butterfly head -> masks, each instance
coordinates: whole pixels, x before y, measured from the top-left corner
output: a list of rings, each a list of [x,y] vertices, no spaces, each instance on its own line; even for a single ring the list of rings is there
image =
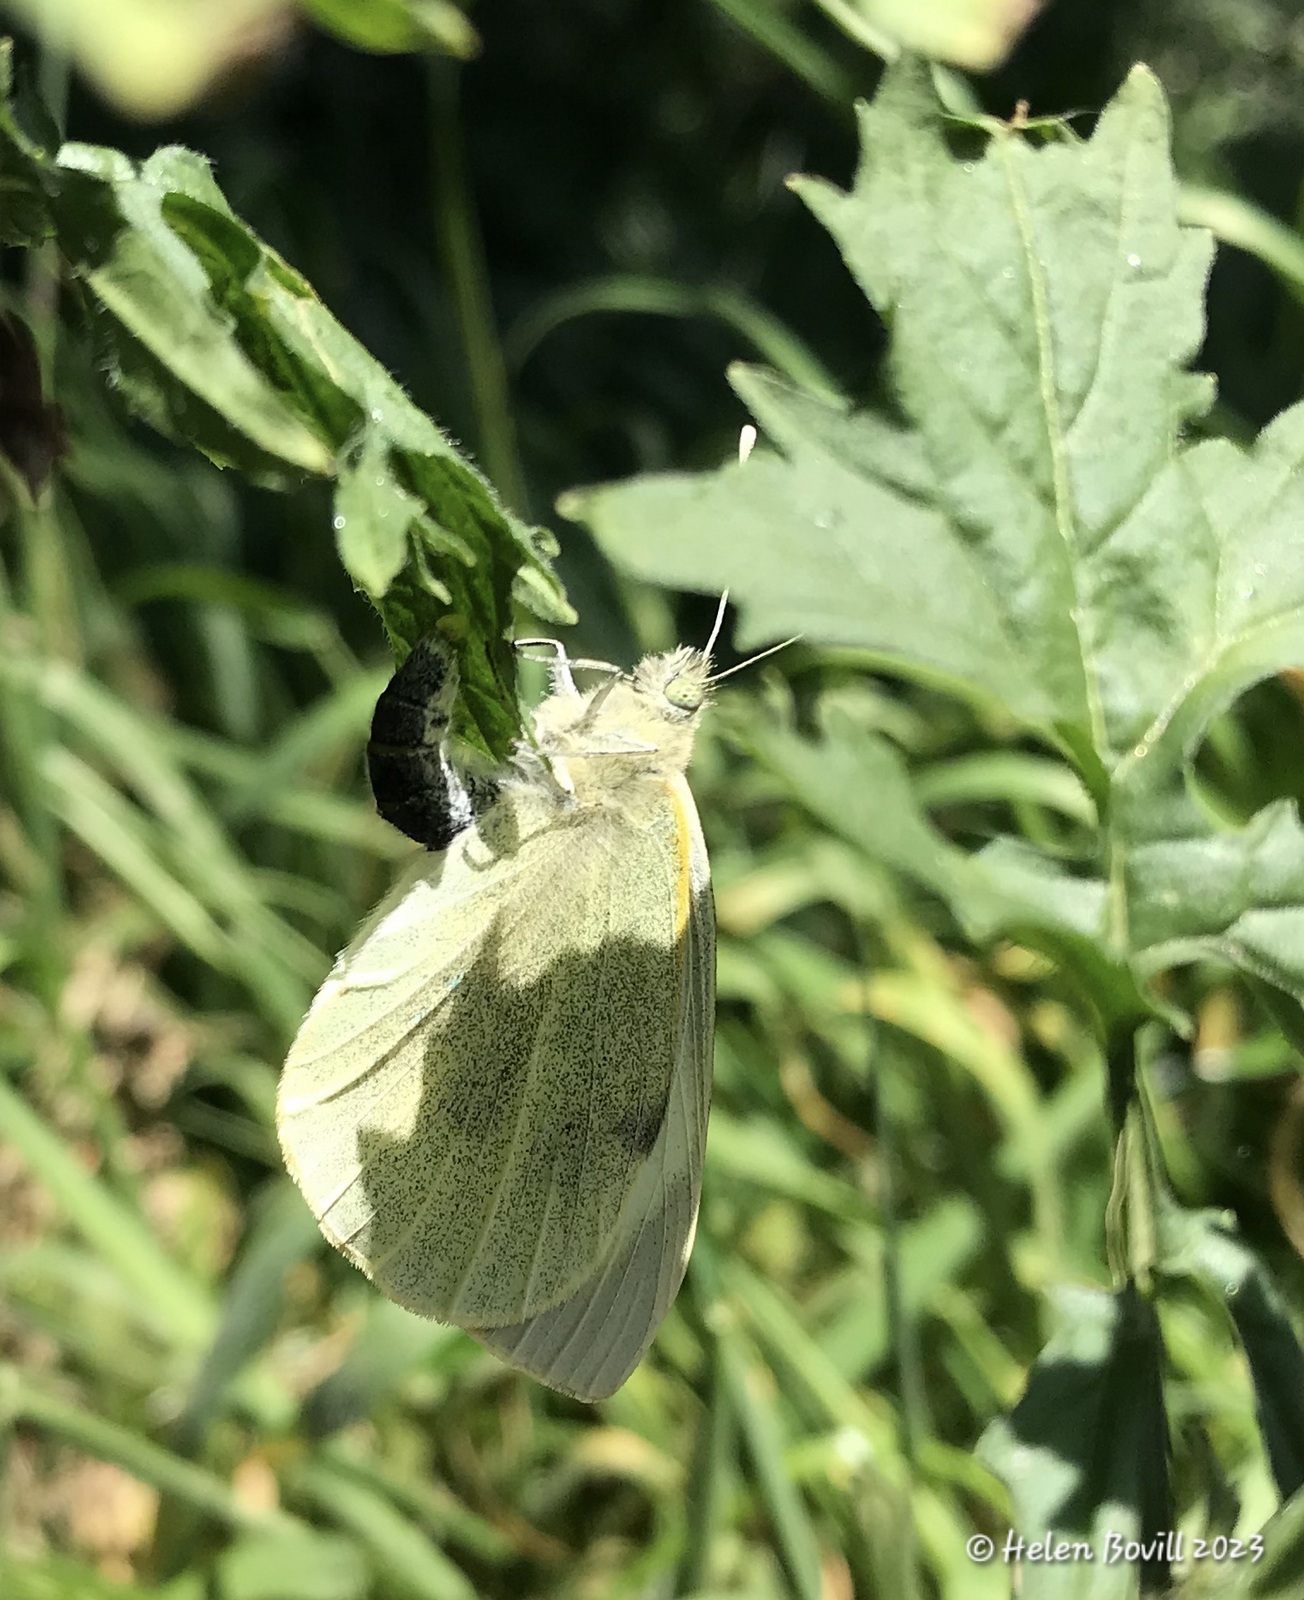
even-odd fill
[[[634,692],[644,698],[651,715],[659,714],[674,725],[694,721],[708,702],[711,692],[711,658],[703,650],[682,646],[671,652],[645,657],[632,674]]]

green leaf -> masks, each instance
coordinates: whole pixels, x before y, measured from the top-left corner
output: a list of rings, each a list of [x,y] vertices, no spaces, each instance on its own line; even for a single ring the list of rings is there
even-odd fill
[[[50,224],[43,190],[41,160],[45,153],[38,142],[31,139],[19,127],[11,97],[13,88],[12,40],[0,39],[0,243],[30,245],[48,235]]]
[[[1257,1418],[1275,1481],[1284,1500],[1304,1488],[1304,1356],[1285,1305],[1259,1259],[1240,1239],[1230,1216],[1207,1210],[1186,1211],[1161,1192],[1157,1215],[1162,1270],[1195,1277],[1227,1308],[1246,1356],[1255,1392]]]
[[[1202,1584],[1191,1589],[1192,1600],[1198,1595],[1201,1600],[1295,1600],[1304,1590],[1304,1494],[1297,1494],[1281,1507],[1258,1534],[1247,1540],[1249,1558],[1230,1568],[1224,1581],[1211,1589]]]
[[[699,1241],[692,1268],[702,1304],[702,1319],[719,1362],[722,1385],[755,1481],[759,1498],[772,1525],[776,1548],[795,1600],[818,1600],[821,1592],[820,1544],[808,1511],[785,1460],[784,1427],[766,1383],[768,1376],[755,1361],[747,1341],[732,1325],[732,1320],[717,1308],[719,1297],[718,1269],[709,1244]]]
[[[1149,797],[1138,798],[1134,808],[1140,838],[1126,857],[1126,878],[1130,910],[1129,937],[1145,972],[1207,957],[1222,959],[1304,1000],[1304,835],[1295,803],[1282,801],[1264,808],[1242,831],[1217,830],[1184,793],[1165,805]]]
[[[298,1527],[296,1520],[279,1509],[255,1509],[243,1503],[220,1475],[161,1448],[142,1433],[47,1393],[16,1368],[0,1365],[0,1422],[21,1421],[103,1460],[115,1463],[134,1476],[230,1528],[277,1532]]]
[[[284,1180],[271,1185],[254,1212],[249,1235],[227,1289],[219,1324],[192,1383],[183,1409],[172,1425],[169,1436],[174,1448],[188,1457],[198,1454],[207,1432],[234,1378],[266,1343],[275,1330],[283,1306],[285,1277],[288,1270],[316,1250],[320,1237],[315,1221],[290,1183]]]
[[[166,1253],[144,1222],[97,1176],[87,1171],[66,1145],[17,1092],[6,1076],[0,1073],[0,1113],[8,1143],[73,1226],[138,1296],[145,1317],[172,1346],[187,1352],[202,1344],[211,1330],[215,1314],[204,1287]]]
[[[989,938],[999,932],[1018,934],[1050,954],[1077,979],[1107,1025],[1147,1015],[1148,1004],[1126,964],[1106,954],[1107,886],[1091,876],[1073,876],[1064,865],[1020,841],[1002,838],[975,855],[967,855],[935,828],[924,814],[903,758],[889,741],[862,728],[834,708],[821,715],[821,738],[813,741],[757,718],[742,735],[753,757],[782,781],[789,795],[833,833],[944,899],[973,938]]]
[[[548,565],[557,548],[548,533],[525,525],[502,506],[492,488],[374,358],[337,323],[303,279],[232,215],[203,164],[185,152],[161,152],[151,160],[174,187],[166,204],[168,219],[204,263],[216,295],[263,366],[293,391],[296,410],[310,418],[331,442],[339,474],[335,518],[340,554],[352,576],[378,609],[400,660],[438,621],[459,653],[463,691],[453,729],[466,745],[497,759],[505,755],[519,730],[513,653],[507,643],[513,600],[554,623],[575,620]]]
[[[380,1492],[355,1480],[328,1461],[320,1459],[298,1465],[286,1475],[293,1492],[308,1501],[350,1533],[367,1550],[376,1569],[384,1576],[390,1590],[418,1600],[475,1600],[475,1591],[468,1578],[452,1561]]]
[[[612,559],[639,579],[716,593],[728,588],[741,613],[740,641],[745,647],[775,636],[800,632],[816,643],[859,646],[894,666],[909,665],[917,676],[943,681],[957,691],[988,695],[1034,722],[1049,720],[1052,709],[1037,681],[1021,662],[1000,606],[979,565],[961,546],[933,501],[933,480],[918,439],[883,420],[816,397],[758,369],[734,366],[730,379],[782,456],[759,447],[745,465],[731,464],[712,474],[663,474],[566,494],[558,503],[563,514],[584,520]]]
[[[300,417],[237,342],[230,319],[213,298],[201,263],[165,221],[162,209],[167,190],[148,167],[140,171],[117,151],[70,143],[60,150],[52,206],[59,244],[95,298],[125,337],[117,348],[119,380],[154,425],[176,438],[191,439],[219,462],[250,465],[282,463],[311,472],[328,472],[332,456],[326,441]]]
[[[964,920],[988,926],[1000,920],[1005,904],[997,883],[928,822],[914,795],[904,760],[888,740],[867,732],[833,709],[822,718],[822,737],[817,741],[805,739],[792,731],[757,719],[745,735],[752,756],[782,780],[791,795],[831,830],[950,901]]]
[[[1060,1325],[1037,1360],[1024,1394],[1010,1415],[991,1425],[980,1440],[979,1457],[1008,1484],[1014,1505],[1016,1534],[1024,1540],[1023,1600],[1122,1600],[1135,1594],[1136,1566],[1116,1554],[1129,1541],[1144,1540],[1173,1526],[1166,1479],[1167,1430],[1161,1390],[1162,1349],[1153,1310],[1133,1289],[1115,1295],[1075,1287],[1058,1295]],[[1161,1550],[1141,1565],[1144,1580],[1165,1575]],[[1076,1557],[1053,1552],[1078,1544]]]
[[[1272,805],[1238,832],[1208,815],[1186,789],[1187,766],[1213,720],[1248,686],[1304,659],[1304,572],[1295,531],[1304,517],[1304,406],[1283,413],[1248,451],[1225,439],[1188,443],[1183,429],[1210,401],[1208,382],[1184,369],[1201,341],[1210,238],[1180,224],[1164,96],[1151,74],[1136,68],[1087,140],[990,123],[962,130],[942,112],[924,69],[909,62],[892,70],[861,120],[862,161],[849,194],[807,179],[797,184],[890,331],[889,369],[900,415],[853,411],[744,368],[734,378],[768,442],[745,463],[573,492],[562,500],[625,570],[657,582],[733,593],[748,643],[798,630],[817,643],[859,646],[884,668],[993,702],[1071,758],[1098,811],[1092,850],[1068,864],[999,842],[978,859],[1008,904],[988,929],[1034,926],[1071,945],[1099,1013],[1108,1022],[1141,1010],[1137,984],[1173,964],[1215,956],[1304,999],[1304,835],[1293,805]],[[866,772],[861,811],[895,816],[900,774]],[[957,881],[954,851],[941,846],[923,880],[943,892]]]
[[[1207,235],[1178,227],[1162,91],[1139,69],[1103,115],[1092,141],[1036,146],[1013,129],[992,135],[979,161],[950,154],[943,115],[922,68],[909,64],[889,74],[875,103],[862,113],[862,162],[850,195],[806,180],[799,186],[891,331],[890,370],[909,426],[836,408],[744,372],[738,388],[780,453],[692,478],[637,480],[572,500],[613,556],[639,572],[654,562],[665,580],[710,588],[727,578],[758,634],[800,627],[818,641],[861,644],[912,674],[944,673],[999,700],[1018,718],[1104,752],[1113,700],[1135,692],[1100,658],[1127,637],[1102,631],[1100,612],[1154,605],[1151,579],[1132,595],[1117,589],[1108,542],[1173,454],[1175,427],[1208,397],[1181,368],[1202,338],[1201,290],[1211,254]],[[647,550],[646,497],[683,513],[668,554]],[[741,534],[761,514],[745,565]]]
[[[334,525],[341,562],[369,595],[383,598],[407,561],[411,526],[426,515],[422,503],[395,479],[387,440],[381,431],[369,422],[364,428],[360,443],[341,470],[336,493]],[[466,545],[452,535],[444,540],[444,551],[472,567],[475,559]],[[432,577],[432,591],[448,605],[452,594]],[[427,521],[433,544],[438,545],[441,531]]]
[[[7,236],[27,240],[52,231],[72,272],[85,289],[112,380],[154,427],[263,482],[284,487],[311,473],[337,478],[335,528],[341,560],[379,612],[399,658],[438,625],[459,652],[463,692],[455,712],[454,731],[465,745],[496,760],[505,756],[519,732],[513,653],[508,643],[514,601],[555,623],[575,620],[549,567],[556,544],[506,511],[487,481],[371,355],[330,314],[309,285],[232,213],[203,159],[183,149],[162,148],[140,167],[116,150],[70,143],[53,157],[21,131],[6,96],[0,96],[0,181],[8,195]],[[430,23],[431,8],[405,3],[404,13]]]
[[[434,50],[463,59],[475,56],[481,47],[478,35],[462,11],[448,0],[298,0],[303,10],[324,28],[358,49],[380,53],[395,53]]]
[[[245,1534],[220,1556],[217,1565],[217,1592],[220,1600],[361,1600],[371,1589],[367,1564],[356,1543],[349,1538],[306,1528],[282,1532]]]
[[[53,1555],[30,1561],[21,1560],[0,1549],[0,1592],[9,1600],[207,1600],[203,1573],[193,1571],[161,1587],[119,1583],[68,1557]]]
[[[1137,661],[1136,639],[1163,628],[1174,570],[1187,554],[1184,542],[1170,539],[1161,568],[1140,560],[1123,530],[1174,454],[1178,425],[1208,402],[1207,385],[1182,370],[1203,337],[1202,291],[1211,254],[1208,235],[1178,226],[1163,93],[1148,71],[1135,69],[1085,145],[1066,139],[1040,147],[1010,129],[995,133],[978,162],[956,161],[947,146],[932,90],[918,68],[895,74],[863,119],[864,156],[851,195],[810,183],[801,191],[839,243],[848,264],[892,330],[891,370],[904,408],[915,421],[955,540],[974,554],[999,603],[1023,665],[1051,700],[1053,723],[1087,735],[1103,764],[1132,745],[1135,704],[1166,705],[1173,689],[1165,660]]]
[[[371,1296],[367,1304],[365,1318],[340,1365],[305,1396],[303,1408],[304,1429],[314,1438],[326,1438],[370,1416],[406,1382],[413,1370],[426,1363],[440,1350],[468,1345],[457,1329],[425,1320],[378,1296]]]
[[[1116,585],[1110,645],[1116,672],[1130,671],[1131,683],[1110,685],[1111,741],[1119,787],[1151,791],[1190,753],[1216,715],[1249,685],[1304,659],[1304,566],[1299,562],[1296,535],[1304,505],[1304,406],[1295,406],[1270,423],[1249,453],[1225,440],[1208,441],[1181,452],[1159,476],[1117,532],[1111,582]],[[1124,589],[1144,570],[1144,590],[1125,602]]]

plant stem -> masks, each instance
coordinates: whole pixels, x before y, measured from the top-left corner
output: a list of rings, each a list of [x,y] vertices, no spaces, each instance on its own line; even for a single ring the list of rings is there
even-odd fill
[[[491,302],[485,253],[467,177],[464,142],[459,111],[459,69],[452,61],[430,58],[427,69],[431,110],[434,205],[438,240],[462,342],[476,419],[478,449],[488,475],[504,501],[516,511],[526,511],[526,493],[518,456],[504,360]]]

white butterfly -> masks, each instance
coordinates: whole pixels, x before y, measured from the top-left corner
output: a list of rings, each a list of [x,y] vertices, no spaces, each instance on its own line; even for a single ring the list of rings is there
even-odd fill
[[[707,855],[685,771],[712,680],[709,647],[646,657],[630,675],[599,663],[571,663],[554,643],[553,692],[535,711],[532,741],[493,785],[461,783],[443,743],[458,681],[450,654],[436,644],[415,649],[380,700],[369,754],[380,811],[428,847],[362,928],[320,990],[288,1055],[278,1095],[278,1124],[285,1161],[329,1239],[401,1306],[461,1326],[506,1361],[557,1389],[589,1401],[611,1395],[641,1360],[680,1286],[696,1228],[710,1092],[714,1014],[715,937]],[[587,694],[576,689],[571,665],[598,667],[607,679]]]

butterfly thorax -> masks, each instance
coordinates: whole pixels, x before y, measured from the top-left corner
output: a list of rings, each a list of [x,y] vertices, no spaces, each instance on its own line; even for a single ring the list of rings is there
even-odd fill
[[[631,788],[648,783],[659,784],[684,772],[691,756],[696,725],[709,697],[710,660],[700,651],[683,647],[673,652],[645,657],[632,673],[615,678],[586,693],[560,692],[547,697],[537,708],[534,719],[535,747],[563,792],[579,806],[629,801]]]

